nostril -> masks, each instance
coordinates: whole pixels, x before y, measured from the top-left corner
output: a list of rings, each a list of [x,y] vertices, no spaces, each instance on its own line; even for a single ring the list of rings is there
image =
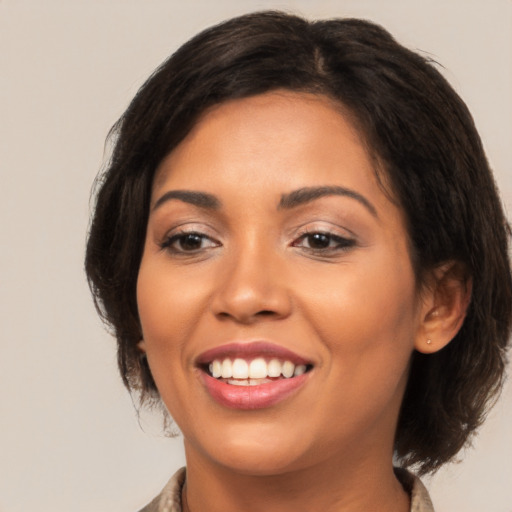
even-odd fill
[[[244,312],[236,312],[222,311],[217,314],[218,319],[235,319],[240,322],[245,323],[250,323],[257,322],[258,320],[278,318],[280,314],[276,311],[270,310],[262,310],[252,314],[247,314]]]
[[[291,312],[291,300],[284,288],[273,281],[272,288],[266,289],[270,286],[267,282],[264,286],[259,287],[251,283],[251,287],[238,285],[234,281],[230,283],[225,283],[215,293],[212,298],[211,309],[215,316],[219,319],[225,320],[230,319],[243,323],[251,323],[260,320],[270,320],[287,317]]]

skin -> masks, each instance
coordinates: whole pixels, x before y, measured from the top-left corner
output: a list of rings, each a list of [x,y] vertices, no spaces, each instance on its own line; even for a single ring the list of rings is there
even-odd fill
[[[163,401],[183,433],[187,459],[187,502],[190,510],[227,511],[408,511],[410,501],[392,471],[392,448],[397,419],[407,379],[409,360],[415,347],[427,352],[440,349],[462,322],[453,320],[448,330],[446,316],[437,309],[435,287],[419,291],[411,263],[403,214],[379,186],[369,157],[354,127],[334,104],[322,96],[279,91],[221,104],[206,113],[188,136],[159,166],[153,187],[152,204],[136,293],[144,337],[139,348],[147,353],[148,362]],[[194,360],[204,351],[229,342],[265,339],[292,350],[315,364],[304,386],[285,400],[269,408],[244,412],[219,405],[206,391]],[[304,187],[340,186],[361,196],[329,194],[290,208],[278,207],[283,195]],[[163,195],[176,189],[214,194],[220,205],[216,210],[177,199],[161,199]],[[306,233],[328,233],[327,248],[312,249],[313,238]],[[187,231],[202,234],[196,246],[188,244],[185,236],[168,241],[171,236]],[[447,336],[428,331],[443,321]],[[427,338],[436,339],[435,348],[425,344]]]

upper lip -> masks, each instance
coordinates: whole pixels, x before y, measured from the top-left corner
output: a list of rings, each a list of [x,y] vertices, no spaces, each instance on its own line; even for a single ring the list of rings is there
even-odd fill
[[[228,343],[208,350],[200,354],[196,361],[197,365],[203,365],[211,363],[215,359],[220,360],[228,358],[233,359],[237,358],[250,359],[261,357],[268,359],[274,358],[285,361],[289,361],[297,365],[311,365],[312,362],[297,354],[291,350],[279,345],[265,341],[253,341],[251,342],[240,342]]]

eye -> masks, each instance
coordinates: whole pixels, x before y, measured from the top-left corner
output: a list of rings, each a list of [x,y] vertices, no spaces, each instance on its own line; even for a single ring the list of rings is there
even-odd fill
[[[191,254],[200,252],[207,249],[219,246],[220,244],[203,233],[195,232],[180,232],[168,237],[161,245],[162,249],[165,249],[174,254]]]
[[[334,252],[344,250],[355,245],[355,240],[339,236],[332,233],[318,231],[320,232],[308,232],[301,235],[293,244],[293,246],[303,248],[313,252]]]

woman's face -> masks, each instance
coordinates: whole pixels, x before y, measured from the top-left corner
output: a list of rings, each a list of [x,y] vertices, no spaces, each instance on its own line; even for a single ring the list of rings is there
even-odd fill
[[[138,278],[137,297],[144,338],[141,343],[162,399],[184,435],[187,457],[251,474],[277,474],[330,461],[336,463],[391,457],[394,432],[406,381],[410,356],[420,331],[421,305],[410,259],[402,212],[390,201],[376,181],[372,163],[351,123],[325,97],[281,91],[223,103],[208,112],[179,146],[161,163],[155,178],[145,246]]]

